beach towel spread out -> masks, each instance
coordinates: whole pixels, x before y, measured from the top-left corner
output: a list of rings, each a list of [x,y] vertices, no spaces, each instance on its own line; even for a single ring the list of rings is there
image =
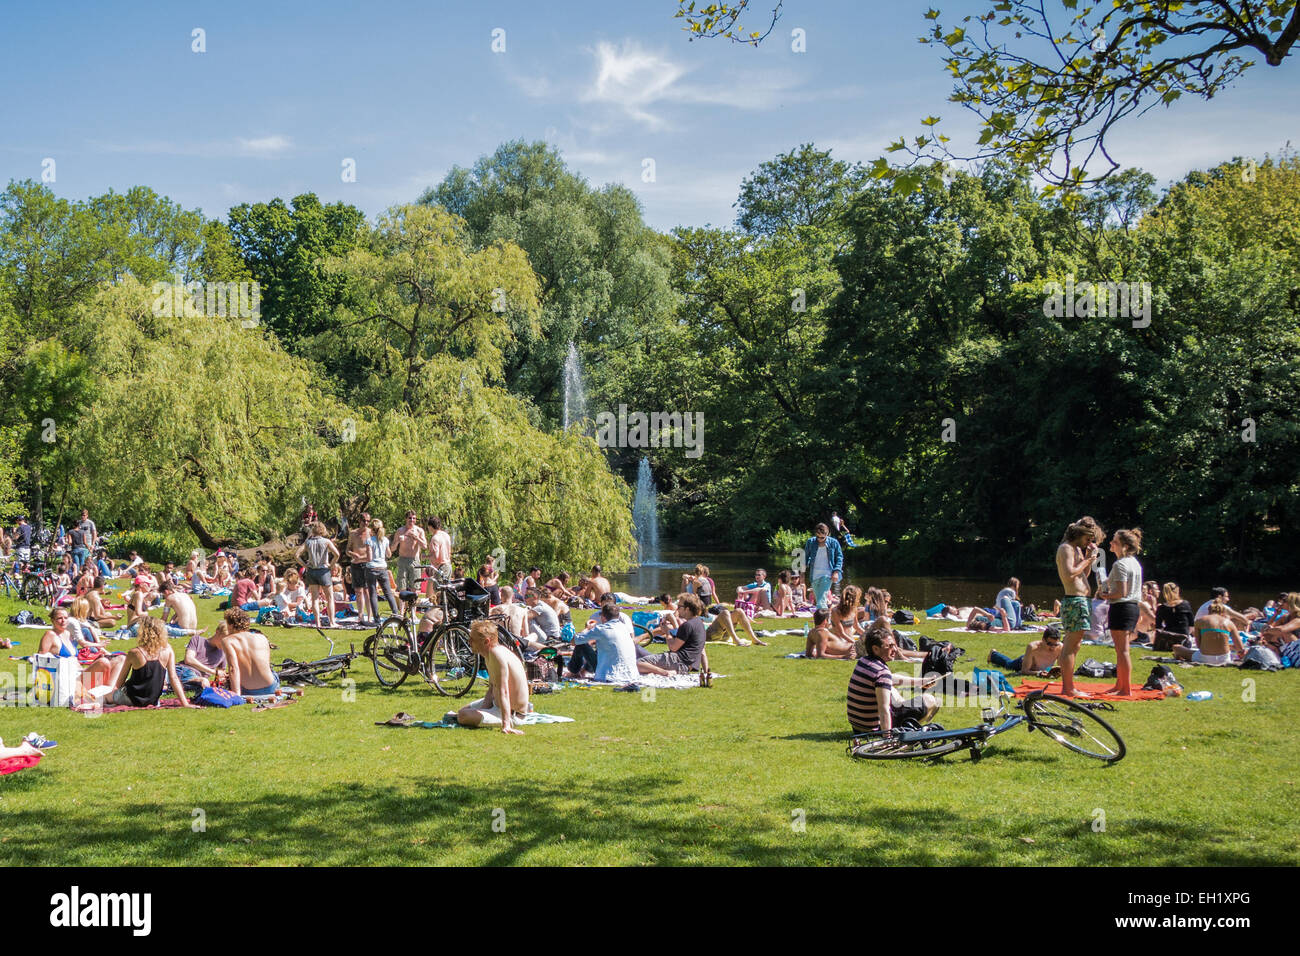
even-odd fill
[[[1239,667],[1239,662],[1230,662],[1219,664],[1209,663],[1202,661],[1191,661],[1181,660],[1177,658],[1164,656],[1149,656],[1145,655],[1140,659],[1171,665],[1194,666],[1227,667]]]
[[[1018,630],[1004,631],[995,628],[987,631],[973,631],[964,626],[960,627],[953,627],[940,629],[944,632],[957,632],[969,634],[974,633],[982,633],[1002,635],[1003,634],[1040,634],[1045,628],[1040,628],[1030,627]]]
[[[699,673],[668,675],[638,674],[634,681],[599,682],[589,679],[566,679],[566,683],[581,686],[606,687],[621,687],[633,683],[642,687],[653,687],[657,689],[689,689],[699,687]],[[712,678],[717,679],[727,676],[714,673]]]
[[[526,726],[561,723],[574,722],[573,718],[563,716],[538,713],[531,713],[522,718],[516,717],[511,722],[516,726]],[[410,728],[435,729],[479,729],[488,730],[495,729],[490,727],[470,728],[464,728],[456,722],[443,722],[417,721],[406,726]]]
[[[1090,698],[1117,701],[1163,700],[1165,695],[1163,690],[1146,690],[1140,687],[1134,687],[1129,697],[1114,694],[1102,693],[1108,687],[1113,685],[1102,682],[1095,683],[1076,681],[1074,686],[1079,693],[1089,695]],[[1061,694],[1062,686],[1059,681],[1053,682],[1026,679],[1016,688],[1015,693],[1017,697],[1023,698],[1033,691],[1041,689],[1050,694]]]
[[[98,706],[98,702],[86,702],[75,706],[70,709],[82,713],[113,714],[131,711],[182,708],[181,700],[173,696],[160,698],[157,705],[145,707],[135,707],[126,705]]]

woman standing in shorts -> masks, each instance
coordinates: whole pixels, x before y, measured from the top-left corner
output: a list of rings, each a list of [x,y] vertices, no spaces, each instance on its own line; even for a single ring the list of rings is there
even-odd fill
[[[1097,595],[1106,599],[1108,606],[1108,625],[1115,647],[1117,666],[1116,684],[1105,692],[1125,697],[1131,694],[1131,661],[1128,644],[1135,636],[1141,614],[1140,600],[1143,594],[1142,569],[1135,555],[1141,552],[1142,534],[1140,529],[1115,531],[1109,548],[1117,559],[1112,567],[1104,588]]]
[[[305,553],[306,570],[303,579],[309,588],[313,618],[317,624],[327,627],[333,627],[335,623],[335,604],[331,571],[331,562],[339,558],[338,548],[326,535],[324,523],[316,522],[310,527],[311,535],[295,552],[296,561],[303,562]],[[328,615],[322,625],[320,614],[320,603],[326,604]]]

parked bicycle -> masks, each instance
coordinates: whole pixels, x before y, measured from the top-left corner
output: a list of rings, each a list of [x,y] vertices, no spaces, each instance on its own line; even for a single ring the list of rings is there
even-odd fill
[[[27,564],[21,570],[17,591],[19,599],[32,604],[38,604],[48,609],[52,607],[56,596],[55,575],[49,568]]]
[[[398,687],[411,675],[419,674],[444,697],[463,697],[477,681],[481,662],[470,646],[469,622],[486,616],[488,593],[472,579],[449,580],[433,565],[419,565],[417,570],[434,573],[423,578],[437,583],[436,601],[427,614],[433,621],[432,629],[420,634],[417,617],[418,591],[403,591],[398,595],[403,605],[402,613],[385,619],[363,645],[362,655],[371,658],[377,680],[385,687]]]
[[[1070,750],[1108,763],[1119,762],[1126,753],[1125,743],[1113,727],[1093,711],[1098,702],[1086,703],[1036,690],[1012,708],[1013,695],[1004,692],[999,695],[1000,705],[997,710],[984,709],[980,725],[951,730],[931,725],[917,729],[901,729],[889,735],[871,734],[855,735],[848,748],[850,756],[866,759],[938,758],[960,750],[969,750],[971,761],[978,761],[991,738],[1024,722],[1031,733],[1036,730]]]

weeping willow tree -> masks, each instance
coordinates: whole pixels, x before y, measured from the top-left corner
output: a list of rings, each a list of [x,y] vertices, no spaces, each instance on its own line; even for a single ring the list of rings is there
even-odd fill
[[[598,561],[614,570],[627,566],[632,546],[628,487],[608,467],[594,441],[545,433],[530,424],[527,406],[451,355],[428,356],[405,390],[412,404],[388,409],[348,406],[332,395],[311,363],[285,353],[273,336],[226,318],[156,317],[147,288],[129,278],[105,288],[85,310],[69,337],[98,377],[93,401],[69,421],[70,483],[76,500],[92,507],[101,521],[162,530],[190,529],[205,547],[263,541],[296,528],[302,497],[326,513],[337,500],[363,500],[374,515],[395,521],[407,508],[439,515],[458,533],[457,548],[478,562],[500,547],[515,560],[575,566]]]

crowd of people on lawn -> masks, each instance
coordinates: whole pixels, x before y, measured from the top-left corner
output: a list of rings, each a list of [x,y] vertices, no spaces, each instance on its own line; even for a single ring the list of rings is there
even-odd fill
[[[234,552],[192,553],[183,568],[166,561],[157,573],[133,551],[117,569],[110,565],[87,512],[68,533],[60,529],[52,544],[59,568],[51,624],[39,642],[38,653],[79,659],[82,694],[100,697],[105,705],[152,706],[171,687],[183,687],[180,701],[214,683],[253,700],[279,691],[268,640],[258,624],[375,627],[387,616],[403,614],[409,601],[423,609],[419,629],[425,635],[440,623],[439,584],[456,581],[482,595],[488,615],[470,627],[474,649],[487,663],[489,692],[454,715],[461,723],[515,730],[513,717],[529,709],[524,663],[544,653],[564,678],[623,684],[708,670],[706,642],[765,645],[751,621],[763,617],[807,617],[804,657],[856,661],[848,688],[847,714],[854,732],[889,732],[902,721],[926,722],[939,705],[927,691],[934,681],[892,673],[889,662],[925,658],[897,639],[891,593],[878,587],[843,586],[843,547],[824,522],[805,543],[803,570],[782,570],[772,582],[762,568],[724,604],[708,567],[700,563],[682,576],[679,595],[638,596],[615,590],[598,564],[575,579],[563,571],[547,578],[538,566],[517,572],[507,584],[492,561],[480,565],[471,579],[453,564],[452,540],[439,519],[410,512],[390,537],[383,522],[363,513],[341,548],[308,508],[302,541],[284,569],[260,551],[246,567]],[[1020,582],[1012,577],[989,607],[934,606],[927,617],[965,623],[970,630],[1017,632],[1028,622],[1059,618],[1014,659],[994,649],[988,662],[1021,674],[1061,678],[1064,695],[1075,696],[1073,660],[1083,640],[1107,635],[1116,652],[1116,682],[1107,693],[1131,693],[1131,645],[1141,642],[1192,663],[1223,664],[1242,658],[1249,645],[1263,648],[1288,666],[1300,665],[1300,594],[1284,594],[1261,609],[1235,610],[1221,587],[1194,613],[1175,583],[1143,581],[1141,530],[1121,529],[1110,537],[1114,564],[1103,579],[1100,548],[1106,536],[1092,517],[1070,523],[1055,558],[1064,593],[1050,613],[1020,602]],[[32,527],[24,520],[0,533],[0,548],[20,569],[32,559]],[[223,618],[210,636],[199,626],[194,598],[228,597]],[[116,605],[105,595],[108,580],[127,583]],[[573,609],[593,610],[582,631],[574,629]],[[127,653],[109,651],[111,640],[134,640]],[[183,658],[173,652],[167,639],[186,639]],[[1100,583],[1094,595],[1088,579],[1094,573]],[[836,531],[851,542],[841,519]]]

